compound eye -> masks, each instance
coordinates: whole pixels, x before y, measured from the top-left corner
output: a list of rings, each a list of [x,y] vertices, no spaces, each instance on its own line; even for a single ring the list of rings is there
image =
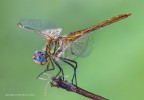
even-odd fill
[[[33,58],[35,63],[36,62],[37,64],[41,64],[44,65],[47,61],[47,57],[44,51],[37,51],[35,52]]]

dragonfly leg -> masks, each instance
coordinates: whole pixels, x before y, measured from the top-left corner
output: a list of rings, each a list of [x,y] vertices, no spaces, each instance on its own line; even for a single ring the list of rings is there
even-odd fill
[[[72,68],[73,66],[74,72],[72,79],[72,85],[75,78],[75,84],[77,87],[77,79],[76,74],[77,66],[77,62],[72,60],[60,57],[60,61],[61,60],[66,63],[70,65]],[[75,63],[75,67],[73,64],[69,63],[71,62]]]
[[[62,68],[53,58],[53,61],[57,66],[59,69],[59,71],[55,77],[55,78],[58,77],[61,72],[62,72],[62,78],[64,81],[64,73]]]
[[[49,62],[45,70],[38,75],[37,78],[38,78],[43,74],[48,71],[54,70],[55,68],[53,64],[52,63],[52,68],[50,68],[50,62]]]

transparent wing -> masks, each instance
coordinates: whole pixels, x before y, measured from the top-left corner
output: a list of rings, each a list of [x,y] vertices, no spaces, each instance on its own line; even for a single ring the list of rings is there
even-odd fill
[[[40,34],[40,36],[46,39],[52,36],[57,37],[59,36],[62,29],[60,28],[55,28],[55,27],[50,21],[44,20],[31,19],[29,20],[21,20],[18,24],[19,27],[21,28],[25,28],[31,30]]]
[[[27,20],[21,20],[18,24],[19,27],[28,29],[38,32],[40,32],[44,30],[50,29],[54,29],[56,27],[52,24],[53,23],[47,20],[33,19],[29,19]]]
[[[61,54],[61,58],[62,57],[69,59],[75,59],[80,56],[80,57],[84,57],[89,55],[93,48],[93,41],[92,36],[90,33],[89,35],[85,35],[82,37],[78,39],[69,45],[65,51]]]

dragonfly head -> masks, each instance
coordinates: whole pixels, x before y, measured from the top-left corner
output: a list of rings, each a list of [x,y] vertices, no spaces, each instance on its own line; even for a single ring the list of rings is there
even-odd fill
[[[47,61],[47,54],[43,51],[36,51],[34,54],[33,59],[36,64],[38,64],[45,65]]]

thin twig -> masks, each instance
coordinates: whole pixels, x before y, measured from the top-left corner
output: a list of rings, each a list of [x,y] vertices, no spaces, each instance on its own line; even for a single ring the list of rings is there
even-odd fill
[[[63,81],[60,77],[58,78],[52,78],[52,82],[50,82],[50,85],[53,87],[61,88],[66,90],[72,92],[79,94],[91,99],[96,100],[109,100],[103,97],[90,92],[88,92],[88,91],[83,89],[79,87],[74,85],[75,84],[68,83],[67,81]]]

